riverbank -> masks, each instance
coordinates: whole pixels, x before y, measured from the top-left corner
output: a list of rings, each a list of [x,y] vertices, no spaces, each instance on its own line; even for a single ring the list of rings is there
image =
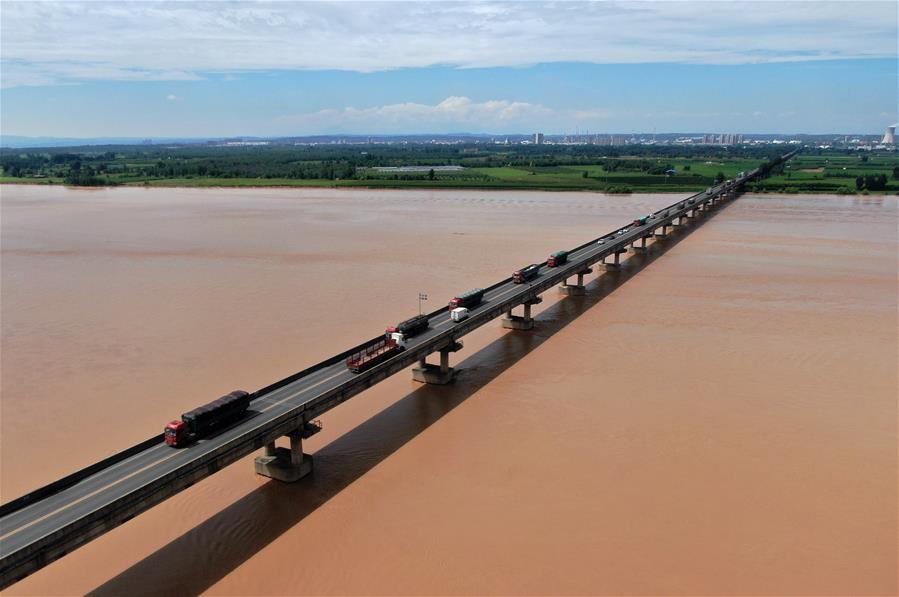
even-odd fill
[[[70,184],[74,186],[134,186],[188,188],[322,188],[586,191],[616,194],[639,193],[695,193],[756,168],[774,157],[750,149],[709,151],[691,150],[690,155],[667,155],[665,151],[629,148],[628,152],[644,152],[637,155],[596,154],[601,148],[586,147],[569,154],[556,147],[546,154],[528,155],[521,149],[499,154],[478,148],[432,155],[430,147],[392,150],[370,148],[366,151],[319,148],[305,150],[235,151],[211,148],[122,148],[106,152],[0,154],[0,183],[45,184]],[[769,177],[746,186],[748,191],[797,194],[899,194],[899,157],[891,153],[858,156],[841,154],[801,155],[770,170]]]
[[[0,177],[0,186],[21,184],[30,185],[60,186],[75,189],[81,188],[92,189],[134,187],[183,189],[196,188],[230,188],[263,189],[320,188],[374,190],[471,190],[508,191],[581,191],[620,195],[635,193],[670,193],[674,194],[697,193],[708,187],[700,185],[647,185],[625,186],[581,185],[556,183],[552,185],[509,182],[462,181],[380,180],[341,180],[251,179],[247,178],[229,179],[176,179],[147,181],[132,183],[90,186],[78,185],[66,185],[63,180]],[[806,188],[763,181],[756,187],[750,185],[748,191],[770,194],[821,195],[814,187]],[[889,188],[885,190],[854,190],[847,187],[839,189],[832,194],[847,196],[899,195],[899,190]]]

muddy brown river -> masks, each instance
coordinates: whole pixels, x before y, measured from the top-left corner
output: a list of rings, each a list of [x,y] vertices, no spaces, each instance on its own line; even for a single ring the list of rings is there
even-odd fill
[[[897,588],[897,197],[747,195],[701,224],[627,260],[623,272],[589,276],[588,296],[564,298],[547,291],[534,332],[511,332],[491,323],[470,335],[451,361],[461,372],[450,387],[423,386],[400,373],[323,416],[324,431],[304,444],[315,457],[315,476],[291,486],[254,476],[251,458],[240,461],[6,590],[9,595],[179,595],[205,592],[222,595],[894,595]],[[152,435],[181,412],[236,388],[253,390],[346,348],[417,312],[419,291],[428,293],[430,311],[460,291],[490,283],[559,249],[573,247],[684,195],[607,196],[587,193],[245,189],[74,189],[5,185],[0,188],[2,359],[0,490],[3,502]]]

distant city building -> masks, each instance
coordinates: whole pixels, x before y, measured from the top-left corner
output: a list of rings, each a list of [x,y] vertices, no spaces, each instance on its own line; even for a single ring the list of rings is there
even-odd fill
[[[723,133],[725,134],[704,134],[702,138],[702,144],[710,144],[731,145],[744,143],[744,134]]]
[[[896,140],[895,133],[897,125],[892,125],[887,127],[884,135],[881,141],[882,144],[887,145],[896,145]]]
[[[534,144],[541,145],[544,143],[544,134],[542,133],[535,133],[534,136]]]

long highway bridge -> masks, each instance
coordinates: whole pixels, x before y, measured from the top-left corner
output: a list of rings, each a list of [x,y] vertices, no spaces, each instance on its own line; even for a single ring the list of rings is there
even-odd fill
[[[746,181],[765,175],[771,163],[673,204],[651,215],[643,225],[628,224],[571,249],[567,263],[556,268],[541,262],[538,275],[528,283],[516,284],[508,277],[485,289],[483,303],[471,309],[470,318],[454,323],[446,307],[428,314],[429,329],[407,341],[405,351],[358,375],[346,369],[346,358],[378,339],[372,339],[253,393],[248,414],[227,429],[179,449],[166,445],[161,434],[30,493],[0,506],[0,588],[4,588],[254,451],[265,450],[255,461],[256,472],[283,481],[295,481],[312,469],[312,456],[302,453],[302,440],[319,430],[317,417],[384,379],[414,365],[413,378],[426,383],[445,383],[453,378],[448,355],[462,348],[461,337],[500,316],[504,327],[521,330],[532,328],[531,306],[541,301],[540,294],[557,285],[568,295],[584,294],[584,278],[596,265],[608,270],[618,269],[620,254],[645,249],[647,240],[667,235],[672,228],[683,225],[737,196]],[[288,435],[291,448],[276,448],[275,439]],[[426,358],[436,351],[440,356],[440,365],[427,363]],[[522,305],[523,316],[512,315],[512,311]],[[775,161],[790,159],[795,151]]]

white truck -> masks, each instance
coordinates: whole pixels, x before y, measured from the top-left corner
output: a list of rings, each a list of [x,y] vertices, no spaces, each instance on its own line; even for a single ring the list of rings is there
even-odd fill
[[[468,318],[469,314],[469,309],[462,307],[451,309],[450,313],[451,319],[455,322],[460,322]]]

